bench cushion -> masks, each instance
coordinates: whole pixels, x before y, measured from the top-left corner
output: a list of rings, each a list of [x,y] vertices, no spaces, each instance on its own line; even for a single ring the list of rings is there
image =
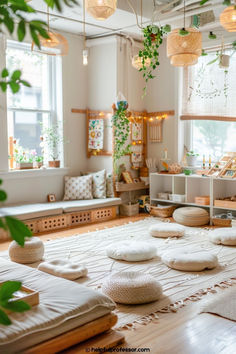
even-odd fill
[[[78,327],[111,312],[115,307],[114,302],[105,295],[77,283],[50,275],[23,265],[18,264],[0,258],[0,277],[3,282],[10,279],[18,280],[22,281],[24,285],[32,289],[39,291],[40,297],[40,305],[31,307],[32,309],[24,313],[13,313],[9,315],[13,323],[11,326],[1,326],[0,335],[0,353],[18,353],[28,347],[59,334],[61,326],[74,319],[72,328]]]
[[[14,216],[21,220],[26,220],[43,217],[58,215],[65,213],[81,211],[94,209],[101,208],[109,206],[115,206],[121,204],[121,198],[106,198],[104,199],[77,200],[69,201],[60,201],[51,203],[47,203],[25,204],[5,207],[0,209],[0,215],[7,215]]]
[[[34,204],[24,204],[0,208],[0,213],[1,215],[5,215],[14,216],[21,220],[26,220],[36,218],[44,217],[48,216],[59,215],[63,213],[63,210],[62,206],[58,205],[55,203],[38,203]]]
[[[120,205],[121,203],[121,199],[119,198],[107,198],[105,199],[98,199],[86,200],[68,201],[58,204],[59,206],[60,204],[63,209],[64,213],[68,213],[73,212],[88,210],[112,206]]]

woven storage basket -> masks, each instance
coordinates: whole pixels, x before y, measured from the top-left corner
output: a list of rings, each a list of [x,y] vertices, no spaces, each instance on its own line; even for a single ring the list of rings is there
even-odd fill
[[[218,218],[214,217],[216,218],[212,218],[212,221],[214,226],[225,227],[231,227],[232,221],[231,219],[224,219]]]
[[[139,203],[135,203],[137,204],[124,204],[120,205],[120,214],[126,216],[130,216],[137,215],[139,212]]]
[[[171,217],[173,213],[176,208],[176,206],[171,205],[167,207],[162,207],[150,206],[150,213],[151,215],[164,218]]]

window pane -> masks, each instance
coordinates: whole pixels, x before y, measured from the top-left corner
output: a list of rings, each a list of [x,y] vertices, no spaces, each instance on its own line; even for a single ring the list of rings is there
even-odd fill
[[[212,121],[208,120],[204,121],[200,120],[193,120],[192,123],[192,135],[193,139],[192,144],[192,148],[195,152],[199,153],[199,158],[201,161],[204,153],[206,157],[211,154],[213,160],[217,161],[225,152],[236,151],[236,141],[234,137],[236,137],[236,122]]]
[[[182,114],[207,115],[219,115],[235,117],[236,107],[236,79],[235,81],[236,73],[236,53],[229,50],[224,53],[230,56],[229,61],[229,68],[221,68],[219,62],[219,56],[215,53],[208,53],[208,55],[200,57],[197,64],[186,68],[184,71],[184,76],[183,80],[184,84]]]
[[[44,156],[45,161],[45,151],[43,151],[41,142],[40,138],[42,130],[41,122],[45,126],[47,126],[49,121],[49,114],[45,113],[30,112],[24,111],[8,111],[8,125],[9,147],[9,157],[11,157],[12,155],[12,149],[15,159],[14,163],[9,159],[10,164],[10,168],[16,168],[15,164],[17,161],[17,157],[25,155],[26,159],[30,158],[34,158],[36,156]]]
[[[8,107],[20,108],[41,109],[47,110],[50,108],[49,105],[50,100],[49,93],[49,58],[47,55],[31,52],[30,46],[24,45],[20,46],[20,47],[11,42],[8,42],[6,59],[8,68],[10,73],[19,68],[22,72],[22,78],[30,83],[32,87],[28,88],[23,86],[19,92],[19,93],[13,95],[9,89],[7,96],[8,102]]]

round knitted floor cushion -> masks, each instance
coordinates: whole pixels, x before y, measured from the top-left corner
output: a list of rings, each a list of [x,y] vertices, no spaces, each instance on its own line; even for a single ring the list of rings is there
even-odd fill
[[[162,294],[162,288],[160,284],[153,276],[139,272],[118,272],[108,277],[103,284],[102,288],[103,292],[115,301],[115,302],[123,304],[142,304],[152,302],[158,300]]]
[[[109,257],[118,260],[130,261],[130,262],[150,260],[156,256],[156,247],[146,242],[138,241],[123,241],[110,245],[106,250],[108,258]]]
[[[215,268],[218,264],[218,260],[215,255],[205,251],[193,252],[190,250],[177,250],[177,249],[168,252],[162,255],[162,262],[166,264],[168,267],[179,270],[184,271],[202,271],[206,269],[211,269]]]
[[[183,225],[188,226],[200,226],[205,225],[209,223],[209,213],[205,209],[197,207],[183,207],[176,209],[173,214],[173,217],[176,222]]]
[[[37,237],[32,237],[30,238],[26,238],[24,247],[19,246],[15,241],[12,241],[9,247],[9,255],[11,260],[18,263],[26,264],[29,263],[33,263],[42,260],[42,259],[44,252],[44,246],[42,241]]]
[[[179,237],[184,236],[185,230],[186,229],[182,226],[175,223],[161,223],[153,225],[149,228],[149,232],[151,236],[156,237],[166,238],[169,237]]]
[[[217,229],[211,232],[210,235],[210,239],[213,243],[218,244],[226,245],[231,246],[236,246],[236,227],[232,227],[234,228],[223,228]]]

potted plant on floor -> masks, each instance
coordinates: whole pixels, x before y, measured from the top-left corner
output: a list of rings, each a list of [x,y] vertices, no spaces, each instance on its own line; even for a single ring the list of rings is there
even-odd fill
[[[42,132],[43,134],[41,138],[40,138],[45,148],[47,148],[49,157],[48,166],[51,168],[59,168],[60,166],[60,159],[59,161],[60,151],[61,145],[65,143],[65,141],[60,129],[59,124],[52,124],[51,127],[45,128],[43,128]]]
[[[197,162],[197,158],[199,155],[200,154],[193,152],[195,151],[188,151],[186,155],[187,165],[190,166],[196,166]]]

